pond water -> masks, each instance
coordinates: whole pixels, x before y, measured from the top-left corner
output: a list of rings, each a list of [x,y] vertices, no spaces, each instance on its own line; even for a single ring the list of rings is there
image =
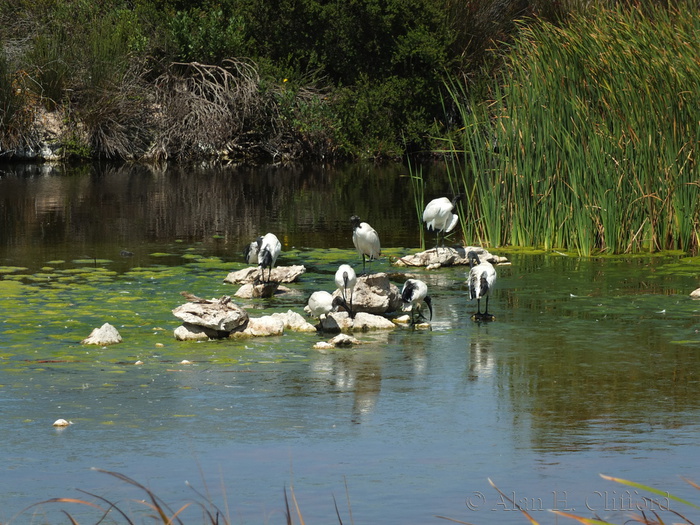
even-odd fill
[[[170,311],[183,302],[181,290],[207,298],[234,294],[236,287],[221,282],[228,272],[245,267],[241,249],[257,235],[274,230],[284,245],[278,264],[305,264],[307,272],[288,294],[268,300],[238,301],[254,316],[291,309],[300,312],[312,290],[333,288],[333,274],[340,262],[362,267],[353,249],[348,218],[355,212],[379,230],[385,255],[371,270],[398,272],[389,259],[418,250],[419,228],[404,168],[353,165],[346,167],[184,169],[3,167],[0,171],[0,398],[2,458],[0,474],[0,524],[31,504],[55,497],[76,498],[107,506],[82,490],[106,498],[133,516],[144,511],[144,491],[93,467],[123,474],[148,487],[175,511],[189,501],[213,502],[235,523],[284,523],[284,490],[308,523],[347,523],[406,524],[446,523],[438,515],[476,524],[527,523],[526,518],[488,483],[488,478],[542,523],[574,523],[546,511],[551,508],[622,521],[636,508],[655,508],[640,490],[601,479],[600,473],[638,481],[698,502],[698,494],[681,477],[700,481],[700,303],[688,297],[698,285],[699,262],[681,255],[583,259],[560,253],[525,253],[493,248],[513,264],[499,267],[497,289],[489,305],[497,320],[479,324],[469,319],[476,305],[468,301],[464,267],[414,271],[429,284],[434,306],[432,329],[359,334],[364,344],[352,349],[315,351],[312,344],[329,336],[288,332],[281,337],[196,343],[176,342],[172,332],[179,324]],[[84,505],[51,503],[28,509],[11,523],[68,523],[62,508],[84,523],[96,523],[101,513]],[[125,341],[103,349],[78,343],[106,321],[117,327]],[[428,198],[448,189],[442,173],[428,168]],[[202,506],[194,504],[182,513],[184,523],[204,523]],[[51,425],[59,417],[74,423],[61,430]],[[674,501],[658,498],[678,511],[693,511]]]

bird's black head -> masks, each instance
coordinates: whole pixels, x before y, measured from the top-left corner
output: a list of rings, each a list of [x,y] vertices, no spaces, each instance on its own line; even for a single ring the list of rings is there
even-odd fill
[[[467,255],[470,266],[474,266],[480,264],[480,261],[477,254],[473,251],[469,251]]]
[[[331,303],[334,311],[337,310],[338,307],[342,306],[347,309],[348,309],[347,304],[343,297],[339,295],[334,297]]]
[[[350,222],[354,230],[360,226],[361,220],[358,215],[352,215],[350,219]]]

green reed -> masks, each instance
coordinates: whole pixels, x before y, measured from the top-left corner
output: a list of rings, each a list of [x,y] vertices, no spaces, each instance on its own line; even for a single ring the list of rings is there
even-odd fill
[[[595,252],[618,253],[675,249],[697,253],[699,243],[700,207],[698,158],[700,131],[696,108],[700,107],[700,61],[700,15],[689,0],[669,9],[653,6],[609,9],[599,6],[571,19],[561,28],[545,22],[522,28],[500,76],[490,88],[490,102],[477,102],[459,82],[449,82],[446,89],[462,120],[460,132],[443,140],[452,174],[469,197],[468,210],[474,227],[463,230],[475,240],[495,246],[504,244],[569,249],[586,256]]]

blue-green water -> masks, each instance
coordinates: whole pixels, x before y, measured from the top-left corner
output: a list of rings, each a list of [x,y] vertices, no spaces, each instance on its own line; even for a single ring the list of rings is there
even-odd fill
[[[436,514],[477,524],[526,523],[525,518],[487,482],[488,478],[542,523],[558,523],[550,508],[621,521],[642,502],[643,492],[601,479],[603,473],[649,484],[698,501],[697,494],[680,477],[698,480],[696,459],[700,450],[700,303],[688,297],[700,285],[698,260],[681,256],[585,259],[555,253],[525,254],[493,248],[513,264],[498,268],[499,280],[490,307],[498,320],[480,325],[469,319],[474,310],[463,284],[467,268],[414,271],[429,284],[435,312],[431,331],[399,330],[357,335],[365,344],[351,349],[315,351],[312,344],[328,336],[287,332],[282,337],[197,343],[175,342],[171,331],[179,324],[170,311],[183,302],[180,290],[208,298],[234,294],[237,287],[222,283],[227,272],[244,267],[241,248],[257,234],[275,230],[284,244],[280,264],[305,264],[309,270],[288,294],[271,300],[238,301],[255,316],[290,309],[300,312],[312,290],[333,288],[333,273],[341,262],[360,264],[349,237],[349,215],[357,212],[379,231],[387,256],[374,265],[372,271],[404,272],[390,265],[390,258],[417,250],[418,226],[402,170],[355,167],[345,169],[173,171],[155,173],[143,168],[29,175],[5,169],[0,180],[0,440],[0,524],[27,506],[54,497],[81,498],[106,506],[78,489],[102,496],[135,515],[143,510],[143,491],[90,467],[119,472],[147,486],[175,510],[191,500],[213,502],[236,523],[284,523],[284,490],[292,490],[306,523],[337,523],[334,498],[344,523],[445,523]],[[63,508],[85,523],[95,523],[101,514],[79,504],[40,504],[16,518],[13,523],[67,523]],[[117,327],[125,342],[105,348],[82,346],[78,342],[106,321]],[[201,507],[193,505],[182,513],[184,523],[203,523]],[[75,423],[64,430],[51,426],[60,417]],[[437,171],[429,188],[441,190]],[[186,481],[207,497],[199,498]]]

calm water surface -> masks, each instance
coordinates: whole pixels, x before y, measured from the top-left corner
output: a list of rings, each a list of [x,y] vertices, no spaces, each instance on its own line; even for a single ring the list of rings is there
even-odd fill
[[[475,308],[466,298],[465,267],[416,272],[429,284],[435,307],[433,330],[359,334],[365,344],[353,349],[321,352],[311,348],[323,335],[289,333],[277,338],[201,343],[176,343],[171,332],[178,324],[170,310],[182,303],[181,290],[209,298],[235,293],[235,287],[221,283],[227,272],[244,267],[241,250],[255,235],[275,230],[284,245],[279,264],[305,264],[309,270],[288,294],[268,301],[241,302],[254,315],[291,309],[300,312],[312,290],[333,289],[332,275],[340,262],[358,263],[349,232],[348,216],[357,213],[378,229],[387,255],[372,270],[397,272],[388,259],[417,250],[418,226],[405,173],[400,167],[221,169],[166,170],[99,168],[68,170],[4,167],[0,172],[0,398],[2,458],[0,465],[0,524],[31,504],[53,497],[89,498],[82,490],[102,496],[138,513],[143,492],[91,467],[120,472],[148,486],[174,509],[199,498],[186,481],[227,513],[233,523],[284,523],[284,490],[292,488],[306,523],[337,523],[334,497],[344,523],[403,524],[445,523],[436,514],[478,524],[527,523],[514,507],[487,484],[489,478],[543,523],[573,523],[545,511],[552,508],[622,521],[646,494],[600,479],[599,472],[634,480],[698,500],[681,476],[699,481],[700,433],[700,304],[687,296],[698,284],[699,262],[682,256],[586,259],[554,253],[530,255],[494,248],[513,263],[499,268],[498,288],[490,304],[497,321],[479,325],[468,318]],[[62,508],[92,524],[99,515],[75,504],[49,504],[25,512],[12,523],[68,523]],[[125,342],[108,348],[83,347],[78,342],[105,321],[117,326]],[[448,187],[438,170],[430,170],[427,197],[437,196]],[[200,507],[194,505],[183,513],[185,523],[202,523]],[[51,426],[58,417],[75,423],[62,431]]]

